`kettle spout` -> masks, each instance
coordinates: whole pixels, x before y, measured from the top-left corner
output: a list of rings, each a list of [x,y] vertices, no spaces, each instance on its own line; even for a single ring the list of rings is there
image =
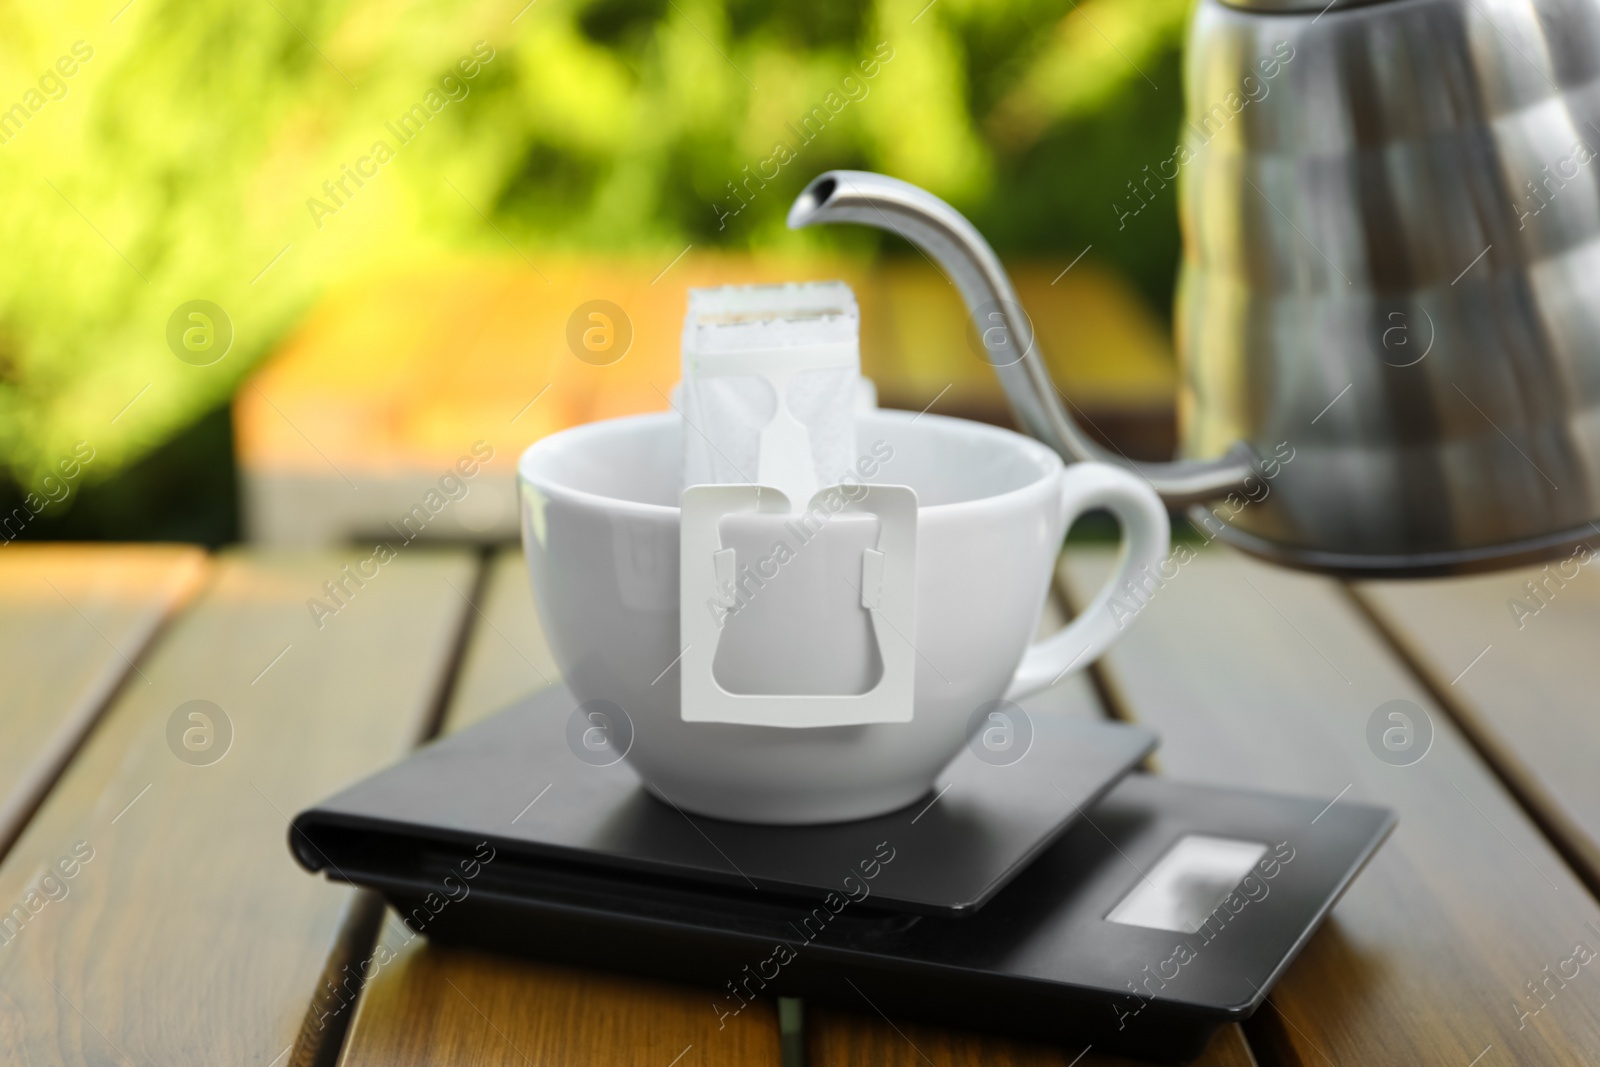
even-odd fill
[[[943,200],[912,184],[872,172],[836,170],[819,175],[801,192],[786,217],[790,228],[839,222],[871,226],[898,234],[932,259],[961,293],[970,319],[999,378],[1020,428],[1055,449],[1067,462],[1092,460],[1125,467],[1144,477],[1171,507],[1211,499],[1240,487],[1252,470],[1253,452],[1241,442],[1220,459],[1150,463],[1134,462],[1106,451],[1087,435],[1066,411],[1038,348],[1032,325],[1017,298],[1012,282],[992,248],[970,221]]]

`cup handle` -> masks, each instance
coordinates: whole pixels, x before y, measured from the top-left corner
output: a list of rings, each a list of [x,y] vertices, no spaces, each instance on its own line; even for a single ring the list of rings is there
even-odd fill
[[[1068,671],[1088,665],[1117,639],[1128,622],[1126,614],[1118,620],[1109,604],[1124,582],[1142,573],[1152,573],[1169,551],[1170,529],[1166,509],[1156,493],[1144,479],[1117,467],[1097,463],[1076,463],[1066,468],[1061,481],[1061,529],[1064,533],[1081,514],[1097,508],[1109,510],[1120,523],[1124,543],[1117,568],[1089,605],[1059,632],[1029,645],[1004,697],[1013,700],[1056,684]]]

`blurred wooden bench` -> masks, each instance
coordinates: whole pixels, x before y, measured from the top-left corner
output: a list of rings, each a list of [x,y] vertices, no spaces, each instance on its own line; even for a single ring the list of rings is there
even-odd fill
[[[994,371],[967,346],[965,310],[956,292],[928,262],[915,258],[870,266],[858,262],[701,255],[692,251],[675,263],[550,262],[535,271],[467,262],[426,274],[384,278],[332,295],[237,394],[234,413],[247,537],[258,543],[311,546],[385,535],[477,441],[494,449],[488,472],[426,524],[426,538],[499,542],[516,537],[513,470],[519,452],[541,435],[594,419],[664,409],[677,374],[686,287],[842,277],[855,288],[863,311],[863,371],[878,384],[881,405],[1007,422],[1009,416]],[[1147,306],[1118,279],[1085,259],[1063,273],[1068,263],[1018,263],[1014,277],[1057,381],[1098,432],[1132,455],[1165,458],[1172,451],[1175,374],[1165,330]],[[606,299],[625,310],[634,336],[625,356],[600,367],[576,358],[567,343],[568,320],[580,303]]]
[[[803,1044],[813,1065],[1109,1067],[1095,1049],[1042,1047],[883,1019],[871,1011],[812,1010],[783,1021],[770,1002],[718,1029],[708,990],[436,947],[412,937],[371,897],[307,875],[288,855],[287,817],[404,754],[424,737],[478,720],[557,677],[516,551],[409,548],[319,630],[304,603],[359,552],[243,550],[209,558],[187,549],[12,546],[0,559],[0,790],[32,799],[10,805],[19,832],[0,854],[0,1063],[177,1067],[367,1065],[776,1064]],[[1580,944],[1599,950],[1595,694],[1600,688],[1600,578],[1585,568],[1522,628],[1504,606],[1536,572],[1355,588],[1205,549],[1162,588],[1091,677],[1070,678],[1065,713],[1135,718],[1163,732],[1158,770],[1191,779],[1377,802],[1397,808],[1401,824],[1247,1025],[1225,1027],[1198,1063],[1211,1067],[1574,1065],[1600,1062],[1600,963],[1566,967]],[[1394,697],[1414,701],[1433,722],[1433,748],[1410,767],[1380,762],[1364,740],[1370,711]],[[231,727],[225,755],[183,758],[170,730],[175,711],[196,698],[213,702]],[[1109,552],[1073,549],[1061,568],[1061,602],[1074,603],[1111,564]],[[365,966],[380,939],[398,954],[378,970]]]

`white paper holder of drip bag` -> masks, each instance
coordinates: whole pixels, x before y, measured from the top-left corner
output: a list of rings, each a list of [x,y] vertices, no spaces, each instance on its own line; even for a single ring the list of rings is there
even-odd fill
[[[683,338],[684,489],[680,502],[680,560],[681,712],[682,720],[795,728],[909,722],[913,713],[917,497],[907,486],[834,485],[853,470],[856,408],[860,390],[859,313],[850,287],[838,282],[691,290]],[[881,673],[865,693],[733,693],[716,680],[715,665],[725,620],[742,609],[741,570],[749,577],[756,560],[741,560],[722,539],[721,521],[733,514],[791,515],[803,524],[821,519],[815,536],[796,528],[775,533],[792,552],[831,553],[835,547],[811,545],[835,514],[866,512],[878,516],[877,544],[861,551],[859,566],[829,567],[826,582],[848,582],[856,594],[848,601],[841,586],[808,598],[810,611],[791,610],[804,597],[794,597],[743,635],[741,656],[782,657],[810,645],[812,653],[860,623],[831,614],[847,607],[868,613]],[[807,579],[774,571],[752,579],[755,585]]]
[[[870,513],[879,519],[877,545],[862,552],[860,567],[839,577],[857,590],[850,602],[869,613],[883,671],[874,686],[861,694],[742,694],[729,692],[715,679],[713,666],[723,624],[708,606],[731,600],[742,564],[732,548],[723,546],[719,527],[724,517],[742,513],[789,514],[791,502],[775,489],[752,484],[694,485],[682,493],[680,525],[680,637],[685,646],[681,660],[681,718],[687,722],[708,722],[798,728],[910,722],[913,715],[915,667],[917,497],[907,486],[857,484],[822,488],[808,504],[833,512],[823,501],[844,500],[837,514]],[[784,655],[786,644],[803,638],[802,634],[773,632],[766,643],[770,655]],[[794,551],[808,551],[805,543]]]

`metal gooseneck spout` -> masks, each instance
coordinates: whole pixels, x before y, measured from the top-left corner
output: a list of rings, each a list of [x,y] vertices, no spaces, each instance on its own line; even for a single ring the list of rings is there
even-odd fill
[[[1221,458],[1157,463],[1133,461],[1107,451],[1087,436],[1066,411],[1036,345],[1031,323],[1021,307],[1009,277],[988,242],[964,216],[935,195],[903,181],[871,172],[836,170],[819,175],[801,192],[786,218],[790,228],[833,222],[855,223],[892,231],[921,249],[942,267],[957,286],[1021,427],[1071,461],[1096,461],[1122,466],[1146,478],[1168,505],[1179,506],[1214,498],[1240,487],[1252,471],[1253,451],[1241,441]]]

